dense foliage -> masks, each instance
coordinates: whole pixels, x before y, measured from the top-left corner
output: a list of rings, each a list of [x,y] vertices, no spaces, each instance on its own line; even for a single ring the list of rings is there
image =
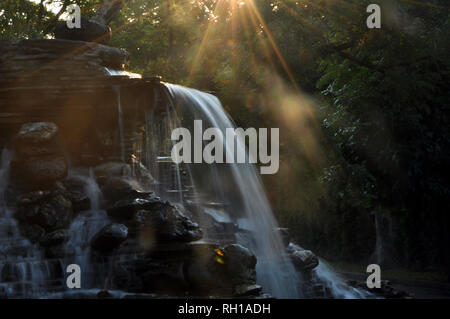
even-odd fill
[[[448,122],[450,99],[449,82],[450,9],[446,0],[408,1],[378,1],[382,9],[382,29],[368,29],[366,25],[366,6],[373,1],[359,0],[129,0],[112,24],[114,35],[111,45],[126,48],[131,54],[130,70],[147,75],[162,75],[165,80],[216,92],[240,127],[281,127],[281,166],[279,174],[266,178],[267,188],[281,224],[288,225],[299,243],[327,257],[357,262],[368,262],[375,246],[374,214],[387,214],[394,233],[392,239],[395,253],[393,262],[415,268],[450,268],[449,208],[447,204],[450,192],[445,169],[449,162],[449,137]],[[0,38],[45,37],[51,35],[52,26],[59,14],[44,9],[52,2],[67,5],[69,1],[47,0],[43,1],[8,0],[0,2]],[[90,15],[101,1],[78,1],[86,15]]]

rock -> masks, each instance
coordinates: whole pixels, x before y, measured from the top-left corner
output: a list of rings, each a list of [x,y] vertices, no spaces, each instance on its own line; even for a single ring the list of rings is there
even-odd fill
[[[62,150],[56,144],[55,137],[58,131],[58,127],[54,123],[48,122],[35,122],[23,124],[14,139],[14,145],[16,152],[16,157],[11,163],[11,173],[14,179],[17,178],[26,184],[41,186],[46,186],[56,181],[64,179],[67,174],[67,164],[62,154]]]
[[[202,232],[197,223],[194,222],[189,218],[179,209],[175,206],[170,204],[169,202],[155,201],[155,202],[144,205],[143,209],[136,212],[133,222],[138,228],[140,233],[147,233],[154,234],[154,236],[158,242],[188,242],[197,240],[202,237]]]
[[[55,137],[58,132],[58,128],[55,123],[47,122],[33,122],[23,124],[21,128],[14,138],[14,148],[19,159],[25,160],[31,157],[36,157],[50,155],[60,155],[64,152],[57,145]]]
[[[275,234],[280,236],[282,240],[285,247],[289,247],[288,246],[291,240],[288,228],[277,228],[275,231],[274,230]]]
[[[91,246],[95,249],[104,252],[108,252],[113,250],[118,247],[121,243],[127,239],[128,235],[128,228],[122,224],[115,223],[108,225],[101,229],[94,237],[91,242]]]
[[[106,299],[111,298],[114,296],[107,290],[102,290],[98,292],[97,297],[100,299]]]
[[[260,295],[262,291],[262,287],[258,285],[254,284],[250,285],[244,284],[240,285],[238,285],[234,287],[234,295],[238,297],[252,296],[256,296]]]
[[[288,247],[288,251],[291,259],[295,267],[300,271],[309,271],[317,267],[319,263],[317,256],[313,252],[309,250],[305,250],[299,246],[291,243]]]
[[[41,226],[47,232],[68,226],[72,218],[73,214],[71,201],[67,198],[59,191],[47,192],[39,191],[23,195],[18,200],[18,208],[16,214],[16,218],[18,218],[21,223]]]
[[[127,63],[129,56],[126,51],[96,43],[89,43],[81,41],[75,41],[52,39],[31,39],[18,41],[0,41],[0,72],[4,76],[0,80],[8,82],[21,79],[20,86],[27,83],[38,87],[43,86],[49,90],[53,81],[61,83],[62,78],[72,82],[79,79],[88,80],[93,77],[106,76],[104,67],[116,70],[122,70]],[[60,91],[61,85],[58,90],[52,90],[51,95],[47,96],[47,92],[41,92],[39,99],[32,95],[33,105],[43,100],[47,110],[50,102],[60,94],[67,95],[67,91]],[[12,95],[2,93],[0,102],[6,102]],[[14,95],[18,103],[27,101]],[[17,82],[14,89],[17,89]]]
[[[204,209],[201,220],[202,220],[202,226],[213,229],[215,232],[225,234],[223,233],[233,234],[238,230],[238,226],[234,223],[232,221],[228,214],[221,210],[212,208]]]
[[[187,263],[184,271],[186,280],[190,285],[192,290],[202,294],[208,294],[213,289],[221,288],[220,289],[228,288],[227,294],[232,295],[232,287],[231,282],[227,282],[225,274],[226,269],[223,262],[222,252],[216,247],[201,247],[197,251],[196,258]]]
[[[38,190],[21,195],[17,200],[17,205],[22,206],[29,205],[37,203],[49,197],[52,193],[51,191],[44,191]]]
[[[33,243],[39,242],[41,239],[45,234],[45,229],[42,227],[38,225],[34,225],[24,224],[21,228],[21,233],[26,237]]]
[[[198,254],[192,262],[186,266],[185,276],[187,280],[195,290],[201,293],[209,294],[213,293],[226,296],[255,293],[259,288],[250,286],[256,285],[256,257],[246,248],[237,244],[233,244],[227,246],[222,249],[212,249],[202,254]]]
[[[46,247],[56,246],[61,244],[65,242],[69,239],[69,233],[65,230],[61,229],[49,233],[42,237],[39,242],[41,246]]]
[[[133,219],[135,215],[138,211],[148,209],[146,208],[151,208],[154,203],[160,203],[161,201],[160,199],[152,194],[143,194],[143,197],[127,196],[122,198],[114,203],[109,205],[107,208],[108,215],[113,218],[120,221],[124,221]]]
[[[27,123],[23,124],[16,137],[16,141],[20,144],[37,144],[41,143],[48,142],[56,135],[58,131],[58,127],[54,123],[48,122],[35,122],[31,123]]]
[[[130,165],[122,162],[106,162],[95,167],[94,169],[94,173],[97,178],[119,177],[126,176],[131,176],[131,172],[132,172]]]
[[[55,39],[73,40],[89,42],[108,43],[111,37],[111,29],[107,25],[90,20],[85,17],[81,17],[81,28],[75,28],[69,29],[66,22],[62,21],[58,23],[55,29]]]
[[[241,284],[246,283],[253,284],[256,280],[256,273],[255,268],[257,260],[250,250],[238,244],[233,244],[226,246],[223,250],[224,258],[224,262],[226,266],[228,275],[230,276],[231,281],[235,284]]]
[[[45,156],[40,156],[38,157],[31,157],[24,160],[13,160],[11,163],[11,169],[13,176],[18,177],[23,180],[32,184],[44,186],[52,183],[53,182],[63,180],[67,175],[68,165],[63,157]]]
[[[17,154],[19,158],[24,158],[40,156],[51,155],[58,155],[62,154],[61,150],[57,147],[56,143],[52,142],[48,142],[50,143],[42,144],[34,144],[16,145],[15,149]]]
[[[75,251],[73,247],[68,247],[63,244],[47,247],[45,249],[45,257],[48,258],[66,258],[71,257],[75,255]]]
[[[86,188],[85,181],[81,178],[75,177],[71,177],[65,179],[62,183],[62,189],[67,193],[70,198],[72,202],[74,214],[85,210],[89,210],[91,206],[91,202],[85,191],[85,186]]]
[[[134,179],[127,177],[108,177],[102,184],[101,190],[103,197],[108,205],[115,202],[117,198],[128,197],[126,198],[135,197],[141,197],[145,192],[140,186],[139,182]]]
[[[107,25],[121,8],[123,5],[121,0],[114,0],[110,1],[106,1],[97,11],[94,16],[90,19],[81,16],[81,28],[75,28],[69,29],[66,22],[62,22],[58,24],[55,30],[55,36],[57,39],[78,40],[90,42],[96,42],[107,43],[111,37],[111,30]]]

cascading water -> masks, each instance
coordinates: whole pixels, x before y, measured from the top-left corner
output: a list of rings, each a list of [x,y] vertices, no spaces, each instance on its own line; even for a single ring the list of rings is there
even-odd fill
[[[84,270],[82,278],[82,287],[92,288],[95,282],[94,273],[98,273],[93,264],[91,258],[91,249],[90,242],[94,235],[103,227],[109,223],[109,219],[106,211],[101,209],[101,192],[97,183],[92,169],[71,169],[69,173],[69,178],[80,180],[84,185],[84,192],[89,199],[90,203],[90,209],[79,214],[72,222],[69,229],[70,239],[66,244],[66,251],[69,256],[74,251],[74,260],[70,259],[70,263],[76,263]]]
[[[243,235],[238,237],[238,243],[251,248],[259,260],[256,267],[258,282],[271,294],[280,298],[300,298],[299,286],[300,278],[287,256],[280,236],[274,232],[277,225],[264,191],[262,184],[254,166],[250,164],[209,165],[199,164],[188,164],[187,172],[195,189],[195,196],[205,203],[223,207],[219,210],[211,208],[206,212],[221,214],[240,226]],[[225,134],[226,128],[235,128],[234,124],[222,107],[219,101],[215,96],[192,89],[170,84],[164,84],[170,96],[170,102],[166,111],[169,119],[173,123],[169,126],[173,128],[181,126],[189,127],[189,123],[182,121],[199,119],[203,120],[204,125],[220,129]],[[245,145],[237,139],[236,146],[238,151],[245,151]],[[230,154],[235,154],[234,150],[226,148],[225,152]]]
[[[235,241],[252,249],[258,259],[256,267],[258,283],[270,294],[279,298],[302,298],[301,288],[302,280],[287,254],[279,233],[274,231],[278,226],[271,209],[262,183],[254,165],[247,164],[184,164],[183,169],[171,162],[175,172],[172,178],[181,196],[179,203],[199,212],[197,216],[201,224],[206,215],[220,223],[235,223],[239,229],[230,234],[224,229],[222,234],[209,234],[204,228],[204,238]],[[167,158],[171,163],[169,147],[174,143],[170,139],[171,129],[178,127],[185,127],[193,130],[193,120],[202,120],[204,130],[209,127],[219,128],[224,137],[227,128],[235,129],[235,124],[215,96],[193,89],[171,84],[164,84],[167,101],[163,119],[155,120],[153,112],[150,117],[146,113],[147,127],[147,143],[144,150],[147,154],[144,161],[147,167],[154,167],[155,159]],[[322,265],[314,271],[322,283],[330,289],[333,296],[339,298],[360,298],[365,297],[364,293],[348,287],[326,266]],[[235,138],[235,148],[231,149],[226,142],[224,155],[232,157],[239,152],[244,152],[248,158],[245,144],[239,139]],[[168,173],[161,171],[159,160],[153,173],[161,180]],[[155,130],[155,123],[165,123],[164,127]],[[191,195],[185,188],[192,188]],[[180,176],[185,177],[186,181],[182,182]],[[160,187],[160,196],[165,197]]]
[[[237,242],[251,249],[258,259],[256,269],[258,282],[267,293],[279,298],[302,298],[301,288],[302,280],[292,264],[278,232],[274,232],[278,225],[272,212],[261,181],[254,164],[175,164],[170,156],[173,143],[170,137],[173,129],[179,127],[192,128],[193,120],[202,120],[205,128],[211,127],[218,128],[224,135],[227,128],[235,129],[235,125],[215,96],[192,89],[165,83],[162,88],[155,88],[155,108],[145,109],[145,135],[136,151],[131,157],[134,173],[149,169],[152,174],[145,174],[152,189],[162,198],[183,206],[205,224],[212,219],[219,224],[226,225],[222,230],[204,228],[204,239],[224,244]],[[83,269],[82,281],[83,293],[94,295],[101,289],[109,289],[107,281],[109,275],[113,276],[112,261],[117,260],[123,263],[139,258],[133,249],[115,257],[98,254],[91,249],[92,238],[105,226],[111,222],[102,204],[102,195],[91,168],[70,168],[67,180],[76,180],[83,185],[83,194],[89,198],[91,208],[78,213],[68,229],[69,239],[64,245],[64,255],[49,259],[44,253],[45,249],[37,244],[32,244],[21,235],[21,229],[14,217],[15,207],[9,206],[5,196],[8,189],[10,165],[14,153],[6,149],[1,153],[0,181],[0,295],[11,297],[44,297],[78,296],[66,288],[63,279],[67,265],[75,263]],[[360,298],[366,295],[341,285],[341,281],[322,261],[318,268],[314,270],[318,278],[330,288],[334,298]],[[124,123],[120,86],[113,86],[117,95],[118,129],[120,140],[120,152],[122,159],[126,158]],[[232,157],[240,152],[247,154],[245,144],[235,136],[235,148],[231,149],[225,142],[225,156]],[[116,290],[119,297],[123,293]]]
[[[321,258],[319,264],[315,271],[318,278],[330,288],[330,290],[334,298],[343,299],[352,299],[371,298],[372,296],[370,293],[351,287],[347,285],[343,284],[343,280],[335,273],[331,269],[327,262],[322,259]]]
[[[14,209],[8,206],[5,194],[8,188],[9,180],[10,163],[13,157],[12,152],[5,148],[1,153],[0,166],[0,268],[0,294],[10,298],[23,297],[36,297],[46,291],[46,287],[52,278],[52,267],[47,260],[44,260],[41,253],[36,245],[31,244],[28,240],[21,236],[16,220],[13,217]]]

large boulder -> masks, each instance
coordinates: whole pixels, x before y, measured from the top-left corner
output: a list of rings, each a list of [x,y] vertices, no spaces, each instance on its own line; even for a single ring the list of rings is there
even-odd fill
[[[110,27],[104,24],[94,21],[90,20],[85,17],[81,17],[81,28],[68,28],[67,24],[64,20],[58,23],[55,29],[55,39],[75,40],[89,42],[107,43],[111,37],[111,31]]]
[[[181,243],[173,243],[161,245],[157,245],[148,250],[144,249],[134,250],[138,246],[135,238],[130,238],[120,246],[115,254],[117,260],[113,262],[114,268],[112,274],[113,288],[142,293],[156,292],[173,296],[177,296],[184,295],[189,289],[189,285],[186,280],[184,272],[185,266],[188,263],[202,258],[203,253],[209,253],[214,252],[216,245],[203,242]],[[132,253],[137,258],[119,258],[124,253],[128,254]]]
[[[81,28],[75,28],[69,29],[66,22],[62,22],[57,25],[55,32],[55,37],[58,39],[77,40],[91,42],[107,43],[111,37],[111,30],[108,26],[108,24],[123,6],[122,0],[112,0],[110,1],[105,1],[96,12],[92,18],[88,19],[84,17],[81,17]]]
[[[112,204],[117,201],[117,198],[121,198],[126,197],[126,198],[141,197],[147,194],[141,187],[139,183],[136,179],[127,176],[121,177],[109,177],[104,180],[101,187],[101,191],[104,199],[107,205]]]
[[[257,261],[256,257],[249,249],[242,246],[238,244],[231,244],[223,248],[224,262],[227,268],[227,272],[230,277],[230,280],[235,284],[253,284],[256,280],[256,273],[255,268]]]
[[[24,123],[16,136],[16,142],[19,144],[37,144],[51,141],[53,137],[57,134],[58,128],[55,123],[47,122],[34,122],[30,123]]]
[[[288,247],[288,252],[293,263],[297,270],[304,272],[310,271],[318,266],[319,260],[315,254],[311,250],[306,250],[295,244],[291,243]]]
[[[153,206],[153,204],[161,203],[160,198],[153,195],[153,193],[146,193],[141,196],[126,196],[112,203],[108,203],[107,210],[108,215],[112,218],[119,221],[131,221],[134,217],[138,211],[142,210],[151,209]]]
[[[14,180],[21,182],[28,188],[41,188],[52,184],[57,181],[63,180],[67,174],[68,166],[63,154],[62,148],[58,145],[56,137],[58,132],[58,128],[54,123],[48,122],[35,122],[23,124],[14,139],[14,148],[16,152],[16,157],[11,163],[11,172]]]
[[[109,252],[120,246],[120,244],[126,240],[128,236],[128,228],[122,224],[114,223],[109,225],[108,225],[101,229],[93,238],[91,242],[91,246],[95,249],[102,252]]]
[[[261,287],[256,286],[256,257],[246,248],[237,244],[232,244],[222,248],[218,248],[199,255],[186,267],[185,274],[187,280],[195,291],[200,293],[215,294],[227,296],[233,296],[254,295],[261,292]]]
[[[69,234],[67,230],[60,229],[55,231],[48,233],[41,238],[39,242],[41,246],[46,247],[51,247],[56,246],[62,244],[68,240],[69,238]]]
[[[200,217],[200,222],[203,229],[207,232],[210,239],[215,239],[219,240],[224,239],[228,239],[235,240],[235,235],[238,230],[238,226],[233,222],[226,212],[220,209],[210,208],[204,208]]]
[[[14,139],[14,144],[16,153],[19,158],[24,159],[31,157],[62,154],[56,142],[56,138],[58,131],[58,127],[53,122],[33,122],[31,123],[24,123]]]
[[[18,208],[16,212],[16,217],[22,224],[37,225],[43,228],[46,232],[50,232],[54,230],[67,227],[72,219],[73,214],[72,203],[62,192],[57,190],[58,191],[38,191],[25,194],[20,197],[17,202]]]
[[[85,190],[86,184],[84,179],[76,176],[72,176],[65,179],[62,183],[58,184],[61,190],[67,193],[69,197],[72,202],[74,213],[77,213],[81,211],[88,210],[91,208],[91,200],[87,195]]]
[[[32,157],[22,160],[15,160],[11,163],[11,167],[14,176],[20,177],[23,180],[39,186],[43,186],[62,180],[67,176],[68,166],[63,156],[59,156],[45,155],[47,156]]]
[[[133,222],[137,227],[141,238],[144,242],[147,239],[154,239],[158,242],[188,242],[198,240],[202,238],[202,232],[198,224],[193,221],[188,217],[178,208],[168,202],[156,201],[156,202],[146,205],[141,210],[137,211],[134,217]],[[146,245],[151,243],[142,243]]]
[[[109,177],[113,177],[130,176],[132,171],[130,165],[122,162],[107,162],[99,165],[94,168],[94,173],[97,179],[101,179],[101,180]]]
[[[27,238],[33,243],[39,242],[44,236],[45,234],[45,229],[42,227],[38,225],[34,224],[25,224],[27,223],[23,224],[20,230],[23,236]]]

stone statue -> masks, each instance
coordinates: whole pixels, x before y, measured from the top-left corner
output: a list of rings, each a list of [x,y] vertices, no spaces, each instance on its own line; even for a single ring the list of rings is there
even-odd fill
[[[111,30],[108,25],[110,22],[121,9],[123,6],[123,0],[107,0],[97,11],[91,19],[85,17],[81,17],[81,28],[68,28],[66,22],[59,22],[55,29],[55,35],[56,39],[78,40],[81,41],[92,42],[107,43],[111,37]]]

